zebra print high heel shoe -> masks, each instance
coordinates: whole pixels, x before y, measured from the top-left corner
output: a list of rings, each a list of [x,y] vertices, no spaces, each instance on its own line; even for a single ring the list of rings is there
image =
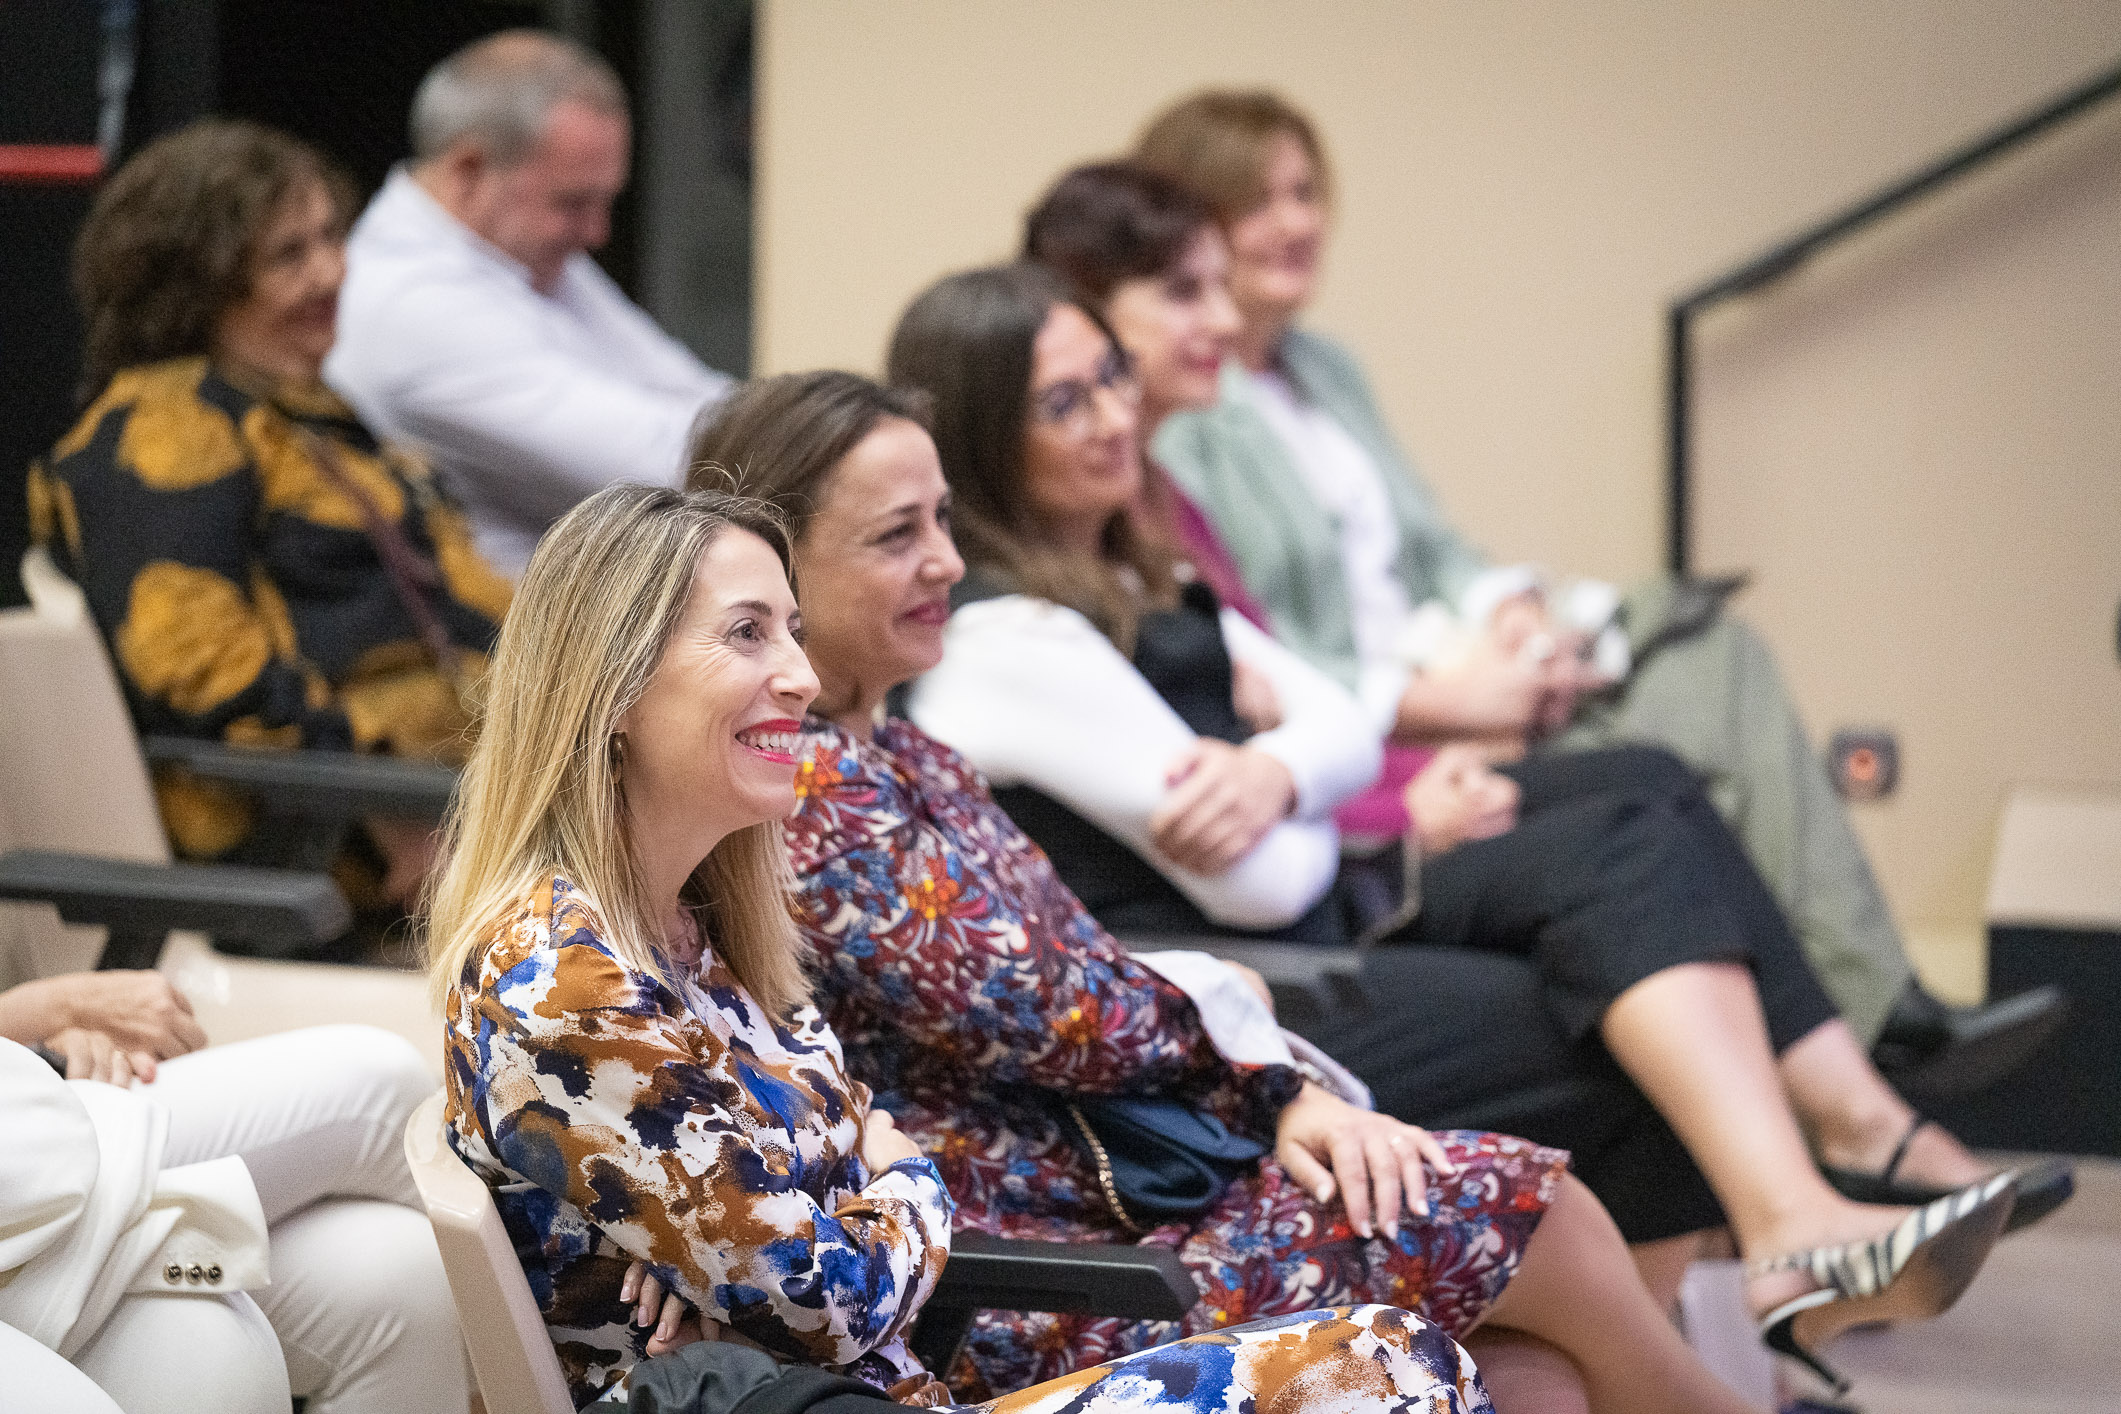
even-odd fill
[[[1816,1353],[1821,1346],[1856,1325],[1935,1317],[1950,1307],[1970,1284],[2008,1220],[2015,1196],[2015,1174],[2006,1172],[1943,1197],[1911,1213],[1889,1233],[1877,1238],[1748,1262],[1748,1277],[1793,1270],[1805,1272],[1820,1288],[1776,1307],[1760,1320],[1761,1338],[1771,1349],[1802,1362],[1841,1395],[1850,1384]]]

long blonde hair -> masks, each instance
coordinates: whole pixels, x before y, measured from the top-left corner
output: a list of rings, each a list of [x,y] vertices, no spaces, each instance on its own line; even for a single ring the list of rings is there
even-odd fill
[[[540,542],[510,608],[491,662],[479,732],[444,830],[444,865],[430,892],[425,925],[431,990],[443,1003],[495,929],[556,875],[565,877],[599,913],[607,946],[627,964],[667,983],[671,970],[660,943],[662,929],[642,881],[613,740],[621,717],[643,694],[688,602],[698,561],[720,534],[734,527],[757,535],[790,567],[790,542],[781,516],[765,503],[739,496],[622,485],[599,491],[562,517]],[[765,1010],[783,1017],[809,997],[799,938],[787,906],[790,876],[778,821],[766,821],[726,836],[701,865],[684,890],[715,952]]]

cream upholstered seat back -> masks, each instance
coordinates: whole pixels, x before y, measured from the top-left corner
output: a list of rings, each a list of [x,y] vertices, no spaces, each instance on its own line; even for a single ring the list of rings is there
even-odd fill
[[[148,775],[114,671],[78,588],[58,570],[42,549],[31,549],[20,567],[31,606],[0,611],[0,848],[38,848],[157,863],[170,859]],[[0,988],[34,978],[93,966],[101,944],[101,929],[63,927],[48,905],[0,904]]]
[[[116,675],[78,587],[63,575],[40,548],[25,554],[21,574],[32,607],[0,612],[0,782],[19,845],[161,864],[171,859],[150,781]]]
[[[22,578],[32,606],[0,611],[0,849],[36,848],[155,863],[171,860],[148,773],[116,676],[80,589],[35,548],[23,559]],[[193,932],[171,936],[159,966],[188,999],[209,1039],[220,1043],[316,1024],[354,1020],[391,1028],[410,1039],[437,1069],[439,1023],[426,999],[424,981],[413,973],[226,957]],[[40,977],[93,968],[102,949],[102,928],[64,926],[49,905],[0,903],[0,989]]]
[[[417,1109],[406,1124],[405,1155],[433,1226],[487,1414],[573,1414],[574,1405],[536,1302],[486,1186],[455,1154],[444,1137],[443,1094],[439,1091]]]

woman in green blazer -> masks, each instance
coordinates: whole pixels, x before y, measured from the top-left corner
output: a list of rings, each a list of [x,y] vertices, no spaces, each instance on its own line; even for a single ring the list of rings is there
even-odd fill
[[[1220,403],[1166,420],[1153,453],[1212,521],[1281,640],[1358,693],[1396,740],[1489,739],[1512,749],[1569,750],[1636,740],[1670,748],[1698,771],[1796,928],[1810,961],[1847,1021],[1865,1040],[1981,1038],[1997,1062],[2047,1030],[2060,998],[2017,998],[1990,1015],[1950,1016],[1918,986],[1878,884],[1762,640],[1735,619],[1715,612],[1688,616],[1689,587],[1662,578],[1604,598],[1603,613],[1574,623],[1527,566],[1494,566],[1455,529],[1391,435],[1360,366],[1344,348],[1295,324],[1314,294],[1329,224],[1330,169],[1315,128],[1303,114],[1270,92],[1206,91],[1176,103],[1145,129],[1134,159],[1192,189],[1215,209],[1231,248],[1231,290],[1242,321],[1236,356],[1222,369]]]

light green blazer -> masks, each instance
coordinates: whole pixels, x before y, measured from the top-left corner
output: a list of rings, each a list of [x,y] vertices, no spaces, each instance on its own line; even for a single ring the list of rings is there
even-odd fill
[[[1240,568],[1246,586],[1269,612],[1277,638],[1352,690],[1359,671],[1351,604],[1333,518],[1313,498],[1289,452],[1256,405],[1247,375],[1233,362],[1223,369],[1220,401],[1210,409],[1170,416],[1155,436],[1152,453],[1208,517]],[[1303,397],[1334,417],[1373,458],[1382,475],[1400,535],[1398,577],[1414,605],[1438,597],[1451,601],[1486,564],[1485,558],[1446,523],[1433,495],[1395,444],[1359,366],[1344,349],[1320,335],[1292,329],[1280,348],[1280,367]]]

